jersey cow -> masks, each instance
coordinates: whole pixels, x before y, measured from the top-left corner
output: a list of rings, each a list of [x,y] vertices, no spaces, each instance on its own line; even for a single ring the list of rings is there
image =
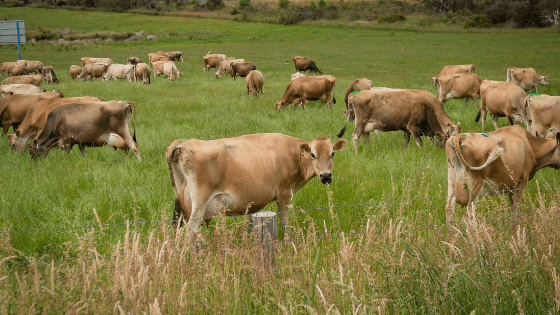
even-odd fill
[[[507,82],[512,82],[518,85],[525,91],[531,91],[531,89],[535,89],[535,93],[539,93],[537,85],[539,84],[545,86],[549,85],[548,76],[540,75],[532,68],[518,68],[510,67],[507,71]]]
[[[29,73],[41,74],[43,69],[44,65],[43,63],[39,61],[23,60],[18,60],[18,62],[24,62],[26,65],[26,71]]]
[[[110,78],[116,81],[119,79],[126,79],[131,82],[136,80],[135,71],[135,65],[111,64],[108,68],[105,74],[104,74],[102,78],[106,83]]]
[[[176,60],[180,63],[183,63],[183,53],[180,51],[173,51],[171,52],[167,52],[166,54],[171,61]]]
[[[158,51],[157,53],[149,53],[148,56],[150,64],[153,64],[154,62],[161,61],[169,61],[171,60],[167,55],[166,53],[162,51]]]
[[[40,88],[35,85],[29,84],[11,84],[7,85],[1,85],[0,88],[0,92],[2,93],[2,97],[9,96],[7,95],[29,94],[41,93],[42,92]]]
[[[151,72],[149,65],[145,63],[138,63],[135,68],[136,74],[135,72],[136,78],[142,79],[143,84],[151,84],[150,78]]]
[[[109,66],[114,63],[112,59],[110,58],[99,58],[87,57],[83,57],[82,59],[81,57],[82,67],[83,67],[88,64],[94,64],[98,63],[100,64],[104,64],[107,66]]]
[[[315,72],[321,74],[322,74],[322,71],[316,66],[314,61],[310,58],[309,57],[295,56],[294,59],[293,59],[296,71],[300,71],[304,72],[309,70],[311,72]]]
[[[83,68],[81,73],[77,77],[78,80],[82,80],[87,78],[89,77],[92,81],[93,79],[94,78],[102,78],[106,72],[109,66],[105,64],[86,64]]]
[[[524,101],[526,95],[522,88],[513,83],[509,82],[487,80],[483,80],[480,88],[481,94],[481,108],[476,117],[474,122],[478,122],[482,115],[482,131],[484,131],[486,118],[486,114],[490,112],[495,129],[498,129],[498,117],[507,117],[509,124],[519,123],[523,122],[527,125]]]
[[[476,67],[472,64],[467,64],[465,65],[452,65],[444,66],[440,71],[438,75],[440,76],[445,75],[455,74],[462,73],[474,73]]]
[[[14,68],[21,65],[25,66],[25,61],[9,62],[8,60],[7,62],[3,62],[0,68],[0,76],[6,74],[4,75],[9,76],[10,73],[13,73]]]
[[[235,81],[237,76],[243,77],[246,77],[249,73],[250,72],[257,69],[253,62],[238,62],[232,61],[231,63],[232,73],[232,77]]]
[[[364,90],[369,90],[373,88],[373,86],[372,81],[366,78],[361,78],[363,79],[358,79],[353,81],[348,87],[346,91],[345,98],[345,102],[347,110],[348,108],[348,99],[352,92]]]
[[[78,75],[81,73],[82,69],[79,65],[71,65],[69,68],[69,72],[71,79],[77,79]]]
[[[509,195],[511,205],[514,211],[517,209],[528,181],[532,179],[536,172],[544,167],[560,168],[560,134],[555,138],[541,138],[535,137],[518,125],[501,128],[493,132],[485,134],[464,133],[451,137],[446,143],[446,150],[448,169],[448,189],[446,209],[446,221],[451,223],[454,219],[455,207],[457,203],[472,209],[473,203],[479,199],[486,193],[491,193],[497,190],[505,192]]]
[[[203,220],[207,222],[225,208],[226,215],[251,214],[259,211],[272,201],[276,201],[282,225],[285,230],[288,225],[288,204],[293,195],[316,175],[323,184],[330,184],[333,180],[332,174],[334,151],[344,150],[347,140],[338,140],[333,144],[329,138],[319,136],[312,141],[306,141],[277,133],[275,134],[253,134],[231,138],[208,141],[194,139],[173,141],[165,151],[175,197],[174,223],[182,213],[184,218],[189,219],[188,233],[196,233]]]
[[[43,79],[43,78],[42,74],[36,74],[34,75],[27,75],[14,77],[10,77],[3,80],[1,85],[20,84],[32,84],[38,87],[39,87]]]
[[[59,83],[59,79],[58,79],[52,66],[45,66],[42,71],[43,77],[47,84],[58,83]]]
[[[136,117],[136,111],[134,102],[123,103],[119,101],[110,102],[86,103],[76,103],[59,106],[48,115],[46,126],[29,147],[31,156],[46,157],[50,148],[56,147],[65,149],[68,154],[75,144],[79,146],[81,153],[85,155],[85,146],[97,147],[107,145],[127,152],[129,148],[133,150],[139,162],[141,158],[135,139],[135,135],[131,137],[129,127],[130,112],[134,111]],[[135,133],[135,122],[134,124],[134,135]]]
[[[481,77],[473,73],[464,73],[460,74],[444,75],[434,78],[434,84],[437,90],[438,98],[442,103],[445,106],[446,101],[450,99],[465,99],[465,106],[468,106],[468,101],[470,97],[473,101],[475,106],[477,106],[477,99],[480,98],[480,86],[482,82]]]
[[[53,91],[49,91],[43,93],[23,95],[15,95],[4,97],[0,99],[0,118],[3,131],[2,136],[6,135],[11,125],[14,131],[18,129],[18,127],[22,122],[31,106],[41,100],[46,99],[60,98],[64,96],[61,92]]]
[[[210,50],[205,57],[203,57],[204,64],[203,68],[203,72],[204,72],[208,69],[217,69],[218,67],[221,62],[227,60],[226,56],[222,54],[210,54]]]
[[[247,94],[251,94],[255,96],[257,96],[258,92],[260,91],[262,95],[262,91],[264,80],[262,72],[261,72],[257,70],[253,70],[247,75],[246,80],[247,90]]]
[[[178,77],[182,76],[182,73],[179,72],[174,62],[168,62],[163,65],[163,71],[165,78],[170,80],[173,81]]]
[[[127,60],[127,65],[136,65],[140,63],[141,63],[141,61],[139,57],[138,57],[132,56],[134,57],[129,57]]]
[[[322,76],[308,76],[295,79],[289,82],[282,98],[279,102],[276,102],[276,110],[285,109],[290,104],[294,104],[295,109],[300,103],[305,110],[307,101],[312,101],[323,100],[326,107],[336,102],[333,94],[336,78],[329,75],[324,75]]]
[[[546,137],[553,136],[560,132],[560,96],[551,96],[543,94],[544,95],[530,95],[525,98],[525,107],[528,131],[533,135],[540,137]]]

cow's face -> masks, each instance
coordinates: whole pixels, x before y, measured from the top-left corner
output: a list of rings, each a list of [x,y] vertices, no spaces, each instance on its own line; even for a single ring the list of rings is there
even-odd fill
[[[546,86],[549,85],[548,79],[550,78],[547,76],[541,76],[539,79],[539,80],[538,84]]]
[[[283,103],[284,102],[276,102],[275,108],[277,109],[275,110],[279,110],[284,108]]]
[[[35,145],[35,144],[28,144],[29,152],[32,158],[43,157],[43,158],[47,156],[49,150],[44,147]]]
[[[300,144],[299,148],[304,158],[310,159],[316,175],[323,184],[327,184],[331,183],[333,179],[332,174],[334,151],[339,151],[344,149],[347,144],[347,140],[339,140],[333,144],[329,138],[323,137],[318,137],[312,141],[310,145],[307,143]]]

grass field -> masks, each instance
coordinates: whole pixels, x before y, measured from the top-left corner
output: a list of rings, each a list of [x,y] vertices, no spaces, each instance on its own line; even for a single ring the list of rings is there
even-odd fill
[[[284,26],[201,19],[23,8],[0,9],[0,16],[25,20],[27,30],[69,28],[85,32],[128,31],[159,35],[157,41],[113,42],[86,42],[73,44],[33,43],[22,46],[22,59],[38,60],[53,66],[62,83],[52,87],[69,96],[87,95],[135,102],[138,110],[137,139],[143,161],[108,148],[88,148],[86,158],[75,148],[67,158],[63,152],[52,150],[46,159],[32,159],[28,153],[12,154],[5,140],[0,142],[2,185],[0,192],[0,230],[49,230],[0,234],[0,257],[18,256],[10,261],[43,260],[86,256],[94,259],[26,265],[0,266],[0,313],[76,311],[90,313],[122,312],[179,313],[303,313],[308,312],[331,313],[375,312],[476,313],[557,313],[560,306],[560,280],[557,276],[560,234],[557,229],[559,188],[527,191],[521,213],[520,230],[509,231],[510,214],[506,198],[485,198],[478,207],[478,221],[461,220],[462,210],[457,213],[457,227],[462,231],[450,240],[441,225],[445,220],[444,203],[447,190],[446,152],[425,138],[423,151],[412,144],[404,149],[402,132],[382,133],[366,147],[361,142],[357,156],[350,146],[335,156],[334,182],[328,187],[313,179],[293,197],[295,209],[368,204],[293,214],[291,221],[298,229],[298,236],[312,237],[295,245],[280,244],[277,271],[272,275],[255,262],[252,246],[223,249],[222,245],[247,241],[243,217],[216,221],[203,232],[205,249],[193,264],[185,256],[186,242],[169,225],[175,201],[165,159],[165,149],[176,138],[212,139],[264,132],[279,132],[307,140],[326,135],[334,140],[344,122],[344,91],[354,79],[368,77],[377,86],[435,90],[430,80],[444,65],[473,63],[482,79],[505,80],[507,67],[532,67],[551,77],[551,85],[538,87],[541,93],[560,95],[559,34],[551,32],[506,31],[498,33],[423,33],[309,26]],[[123,81],[70,81],[67,67],[80,63],[80,56],[109,57],[121,64],[131,55],[146,60],[148,52],[183,50],[186,62],[177,65],[184,76],[173,82],[153,77],[151,86]],[[274,103],[280,99],[293,72],[293,55],[311,56],[324,73],[336,76],[336,103],[331,109],[312,101],[305,110],[274,111]],[[219,78],[202,71],[202,57],[210,50],[254,62],[265,78],[263,96],[247,96],[244,79]],[[478,110],[472,104],[465,108],[463,100],[452,100],[445,108],[452,120],[461,122],[463,132],[480,132],[481,126],[473,121]],[[528,187],[559,186],[558,173],[548,168],[538,173]],[[127,234],[125,225],[60,230],[56,227],[97,226],[94,208],[103,224],[135,223]],[[0,61],[16,60],[17,48],[0,46]],[[323,249],[318,276],[313,263],[317,246]],[[322,293],[311,286],[315,275]],[[319,235],[334,235],[338,238],[319,240]],[[340,233],[363,233],[342,238]],[[343,138],[350,140],[352,126]],[[277,210],[272,203],[265,210]],[[103,257],[95,259],[93,249]],[[485,131],[493,130],[488,121]]]

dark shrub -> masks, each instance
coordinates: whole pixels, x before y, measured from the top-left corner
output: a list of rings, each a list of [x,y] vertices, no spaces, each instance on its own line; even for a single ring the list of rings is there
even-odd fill
[[[464,27],[467,28],[487,28],[492,26],[492,22],[487,16],[483,15],[475,15],[470,21],[466,23]]]
[[[290,4],[289,0],[279,0],[278,2],[278,6],[281,8],[288,8]]]
[[[405,21],[406,19],[406,17],[402,14],[393,14],[395,15],[388,16],[384,16],[379,18],[378,21],[380,23],[391,23],[399,21]]]
[[[224,5],[224,4],[223,0],[207,0],[207,2],[206,4],[209,10],[216,10],[221,9]]]
[[[239,0],[239,9],[243,10],[251,8],[251,4],[250,0]]]

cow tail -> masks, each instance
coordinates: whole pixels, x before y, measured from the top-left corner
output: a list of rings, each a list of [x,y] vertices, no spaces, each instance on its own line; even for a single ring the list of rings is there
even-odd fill
[[[476,122],[478,123],[481,117],[481,109],[479,109],[479,110],[476,117],[475,118],[475,122]]]
[[[507,71],[506,82],[513,82],[513,78],[512,71],[513,71],[512,67],[508,68]]]
[[[339,138],[341,138],[344,134],[348,123],[351,119],[351,112],[354,110],[353,107],[352,101],[349,98],[348,105],[347,120],[344,126],[340,131],[337,136]]]
[[[181,151],[180,147],[177,145],[179,144],[177,140],[174,140],[166,150],[166,156],[168,167],[169,172],[171,179],[172,186],[175,192],[179,190],[176,186],[175,178],[173,168],[173,163],[178,162]],[[178,196],[175,196],[175,206],[173,215],[172,219],[172,223],[173,227],[176,227],[182,211],[180,203]]]
[[[452,139],[455,152],[461,163],[467,167],[472,170],[481,170],[497,159],[497,158],[505,153],[503,148],[498,145],[501,141],[501,140],[492,148],[486,161],[482,166],[476,167],[470,166],[465,160],[460,147],[460,140],[458,136],[452,137]]]
[[[333,104],[336,104],[336,99],[334,95],[333,96]]]
[[[135,132],[136,134],[136,107],[134,102],[133,101],[129,101],[128,105],[131,110],[132,110],[134,115],[133,128],[133,141],[137,143],[136,137]]]

